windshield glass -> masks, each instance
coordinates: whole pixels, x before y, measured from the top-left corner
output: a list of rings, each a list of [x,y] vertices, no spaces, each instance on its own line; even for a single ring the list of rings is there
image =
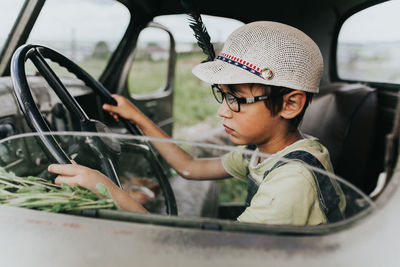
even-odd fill
[[[253,221],[256,216],[265,216],[265,210],[276,202],[283,206],[287,201],[298,197],[303,200],[294,206],[300,209],[310,205],[308,213],[314,213],[307,219],[298,218],[299,225],[309,225],[323,215],[322,211],[326,208],[333,210],[337,207],[343,213],[345,218],[337,219],[329,215],[333,222],[344,222],[356,216],[374,210],[374,203],[358,189],[339,177],[329,172],[320,170],[300,162],[247,150],[241,150],[242,156],[250,160],[259,159],[281,163],[281,171],[295,167],[306,173],[305,183],[295,183],[284,190],[278,179],[288,179],[289,184],[293,180],[276,176],[272,179],[268,173],[263,183],[262,181],[247,208],[243,203],[246,199],[232,197],[232,192],[239,191],[246,196],[248,180],[241,179],[239,186],[218,181],[196,181],[184,179],[168,165],[174,154],[171,149],[170,158],[162,159],[152,147],[158,142],[166,146],[172,142],[198,158],[222,156],[235,153],[241,148],[230,146],[221,146],[192,142],[113,134],[73,133],[58,133],[54,138],[68,157],[77,163],[109,174],[109,162],[116,172],[116,176],[125,192],[138,203],[153,214],[167,214],[171,208],[171,195],[164,183],[170,184],[176,201],[178,218],[194,218],[202,217],[237,221],[238,215],[240,220],[246,223],[262,223],[269,227],[287,224],[279,218],[287,216],[281,212],[268,222]],[[102,209],[107,208],[118,209],[118,205],[108,206],[97,205],[80,208],[78,204],[63,206],[64,204],[51,203],[45,207],[43,202],[27,201],[25,194],[23,200],[11,200],[11,195],[16,196],[20,193],[35,193],[30,184],[22,183],[10,189],[11,180],[3,180],[11,174],[20,177],[32,176],[30,181],[36,181],[34,177],[41,177],[51,184],[56,176],[47,171],[49,164],[54,162],[52,152],[58,149],[44,144],[51,135],[25,134],[4,139],[0,143],[0,197],[3,204],[49,211],[68,212],[81,209]],[[330,200],[324,192],[329,187],[337,192],[337,202]],[[188,175],[189,167],[179,172]],[[298,217],[298,210],[291,210]],[[271,175],[278,169],[269,171]],[[264,187],[264,182],[269,186]]]
[[[0,1],[0,25],[1,23],[0,32],[0,51],[2,51],[5,43],[11,30],[24,2],[24,0],[14,0],[12,1]]]
[[[44,5],[27,41],[30,44],[39,44],[50,47],[55,50],[66,56],[82,67],[95,78],[100,76],[113,52],[124,34],[130,19],[130,15],[128,9],[116,0],[104,0],[100,1],[94,0],[71,0],[67,1],[59,0],[47,0]],[[72,74],[65,71],[62,76],[74,77]]]

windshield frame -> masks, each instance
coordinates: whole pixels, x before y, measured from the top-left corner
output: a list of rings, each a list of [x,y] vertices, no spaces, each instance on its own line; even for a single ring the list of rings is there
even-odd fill
[[[20,45],[24,44],[28,37],[30,32],[34,25],[45,2],[45,0],[25,0],[25,1],[18,15],[10,32],[2,50],[0,53],[0,77],[6,76],[10,76],[10,68],[11,58],[14,52]]]

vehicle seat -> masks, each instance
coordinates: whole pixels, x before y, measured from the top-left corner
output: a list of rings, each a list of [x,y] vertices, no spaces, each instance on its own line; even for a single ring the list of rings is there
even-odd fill
[[[375,187],[377,180],[375,173],[369,169],[374,144],[378,104],[375,90],[363,84],[333,83],[320,88],[320,93],[316,95],[306,112],[300,127],[302,132],[318,138],[322,144],[326,146],[330,152],[331,159],[336,174],[355,185],[368,195]]]

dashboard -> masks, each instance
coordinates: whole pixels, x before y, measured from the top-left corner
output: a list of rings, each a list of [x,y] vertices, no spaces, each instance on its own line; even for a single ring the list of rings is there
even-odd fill
[[[19,107],[13,88],[11,77],[1,77],[0,82],[0,166],[22,175],[25,173],[33,173],[38,172],[43,169],[43,166],[48,164],[47,156],[43,152],[38,142],[32,137],[13,139],[13,135],[32,132],[26,121],[24,116]],[[49,127],[53,131],[75,131],[79,130],[79,124],[68,111],[57,96],[42,77],[38,76],[28,76],[28,83],[31,89],[32,95],[38,108]],[[100,109],[100,99],[94,97],[92,90],[83,84],[80,80],[70,78],[61,80],[71,94],[83,108],[90,118],[101,119],[102,113]]]

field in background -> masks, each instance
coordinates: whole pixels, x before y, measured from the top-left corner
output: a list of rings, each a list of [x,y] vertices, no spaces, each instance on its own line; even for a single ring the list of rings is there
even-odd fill
[[[209,130],[218,126],[221,120],[217,116],[218,105],[213,96],[209,84],[204,83],[192,74],[192,68],[206,58],[203,53],[187,53],[185,54],[178,54],[175,72],[174,97],[173,115],[174,123],[174,131],[173,136],[178,139],[188,139],[192,140],[196,138],[196,133],[192,136],[187,135],[191,127],[199,124],[203,125],[203,129]],[[128,83],[128,87],[131,93],[139,94],[151,92],[157,90],[162,90],[166,83],[167,72],[166,64],[167,60],[161,60],[153,61],[149,59],[137,61],[133,64]]]

